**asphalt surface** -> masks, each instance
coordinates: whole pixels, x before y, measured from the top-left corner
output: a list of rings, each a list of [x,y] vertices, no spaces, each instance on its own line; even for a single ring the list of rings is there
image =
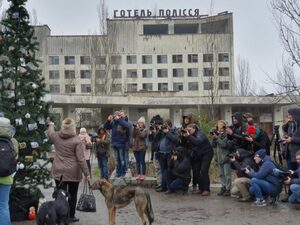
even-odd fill
[[[150,194],[155,218],[154,224],[165,225],[194,225],[198,224],[205,225],[262,225],[298,225],[300,220],[300,211],[295,209],[289,204],[280,202],[275,206],[257,207],[251,206],[251,203],[241,203],[231,197],[221,197],[216,194],[217,190],[215,187],[210,197],[203,197],[199,195],[194,195],[190,193],[183,195],[174,194],[166,195],[162,193],[158,193],[153,189],[147,189]],[[93,213],[86,213],[77,211],[76,215],[81,221],[72,224],[77,225],[108,225],[108,215],[103,196],[99,191],[94,191],[97,203],[97,212]],[[116,225],[137,225],[141,224],[136,212],[134,203],[133,202],[127,207],[117,210]],[[31,225],[36,224],[35,221],[23,221],[19,222],[13,222],[12,225]],[[48,200],[51,200],[52,189],[48,189],[43,192]],[[80,188],[79,195],[81,190]]]

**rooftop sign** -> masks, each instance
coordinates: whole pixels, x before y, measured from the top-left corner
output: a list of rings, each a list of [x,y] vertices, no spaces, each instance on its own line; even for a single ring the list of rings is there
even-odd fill
[[[160,9],[159,8],[158,13],[152,11],[148,9],[138,10],[140,9],[131,9],[127,10],[114,10],[114,18],[143,18],[160,17],[164,18],[173,17],[197,17],[208,16],[206,15],[200,15],[200,10],[198,9]]]

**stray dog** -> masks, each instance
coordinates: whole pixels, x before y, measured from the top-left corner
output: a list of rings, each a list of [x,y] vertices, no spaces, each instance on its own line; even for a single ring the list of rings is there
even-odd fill
[[[68,193],[62,189],[57,189],[59,190],[55,190],[52,196],[55,200],[53,201],[44,202],[38,210],[37,217],[36,219],[37,225],[57,225],[55,224],[62,225],[60,224],[68,225],[69,215],[69,205],[66,197],[70,197]]]
[[[145,214],[148,220],[150,225],[154,222],[154,216],[149,193],[145,192],[142,188],[136,187],[114,187],[112,184],[105,180],[99,180],[92,184],[91,187],[93,190],[97,189],[101,192],[105,199],[106,205],[108,209],[109,225],[115,225],[116,211],[117,208],[122,208],[126,206],[133,200],[134,200],[136,207],[137,212],[141,220],[143,225],[146,225],[146,221],[143,214]]]

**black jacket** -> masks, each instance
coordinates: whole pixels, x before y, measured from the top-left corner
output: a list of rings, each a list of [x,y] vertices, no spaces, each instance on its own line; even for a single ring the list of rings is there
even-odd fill
[[[238,150],[240,156],[235,158],[237,159],[233,162],[232,162],[231,166],[233,170],[236,170],[237,177],[250,177],[242,170],[247,167],[248,169],[249,167],[251,168],[255,171],[257,171],[257,167],[253,159],[252,154],[248,151],[244,149],[237,149],[237,152]]]
[[[171,159],[169,162],[169,167],[173,175],[177,176],[178,177],[183,179],[187,179],[190,180],[191,178],[191,161],[189,157],[184,156],[182,157],[178,157],[177,160],[175,160]]]

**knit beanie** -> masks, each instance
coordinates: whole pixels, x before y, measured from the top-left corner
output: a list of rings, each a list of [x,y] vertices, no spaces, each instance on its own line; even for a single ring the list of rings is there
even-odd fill
[[[67,130],[76,131],[75,122],[72,118],[68,117],[63,120],[61,128],[64,130]]]
[[[83,134],[87,133],[86,128],[80,128],[80,133]]]
[[[255,154],[255,156],[260,158],[263,159],[264,159],[264,158],[266,155],[266,150],[265,149],[262,149],[258,150]]]
[[[8,118],[0,117],[0,127],[10,128],[11,124],[10,125],[10,120]]]
[[[144,117],[140,117],[137,122],[138,123],[143,123],[145,126],[145,118]]]
[[[256,134],[256,130],[255,126],[250,125],[246,128],[246,132],[249,134]]]

